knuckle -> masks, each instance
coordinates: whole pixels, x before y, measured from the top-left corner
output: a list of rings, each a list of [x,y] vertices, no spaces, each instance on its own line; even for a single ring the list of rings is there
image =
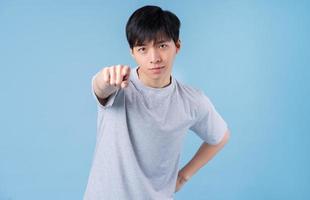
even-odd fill
[[[114,86],[115,84],[115,82],[111,80],[110,83],[110,85]]]

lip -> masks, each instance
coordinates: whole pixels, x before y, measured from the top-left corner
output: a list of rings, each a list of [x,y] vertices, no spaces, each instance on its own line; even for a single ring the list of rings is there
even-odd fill
[[[164,68],[164,66],[160,66],[162,67],[158,67],[150,68],[150,70],[156,70]]]

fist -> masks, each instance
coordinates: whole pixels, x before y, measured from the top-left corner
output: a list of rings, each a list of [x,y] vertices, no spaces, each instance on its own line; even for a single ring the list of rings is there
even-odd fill
[[[119,88],[124,88],[128,86],[129,82],[130,71],[130,67],[126,65],[116,65],[114,66],[106,67],[102,69],[101,74],[100,74],[103,81],[106,86],[113,86]]]

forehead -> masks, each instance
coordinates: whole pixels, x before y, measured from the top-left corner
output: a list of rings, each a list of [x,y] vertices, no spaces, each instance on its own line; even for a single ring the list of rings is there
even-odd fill
[[[160,32],[156,32],[158,33],[146,34],[142,34],[141,37],[139,37],[137,38],[134,46],[145,46],[154,45],[166,42],[169,42],[173,39],[169,37],[164,33]]]
[[[173,40],[171,39],[159,39],[161,40],[157,40],[145,41],[134,46],[152,46],[157,45],[163,43],[169,42]]]

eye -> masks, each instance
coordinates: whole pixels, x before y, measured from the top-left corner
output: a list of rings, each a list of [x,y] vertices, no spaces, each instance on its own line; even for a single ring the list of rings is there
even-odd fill
[[[163,48],[167,48],[169,46],[166,44],[162,44],[158,47]]]
[[[138,48],[137,51],[140,52],[144,52],[145,51],[145,47],[140,47],[142,48]]]

